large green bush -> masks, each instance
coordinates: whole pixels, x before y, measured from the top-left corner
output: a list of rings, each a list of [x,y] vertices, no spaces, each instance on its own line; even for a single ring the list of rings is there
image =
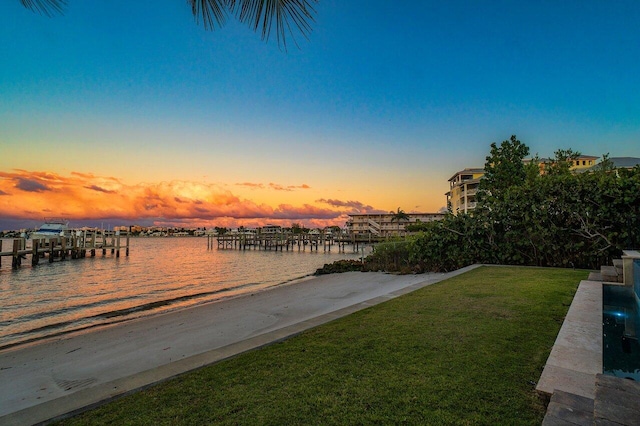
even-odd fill
[[[415,225],[408,228],[418,233],[408,236],[405,243],[393,242],[378,245],[373,255],[365,260],[370,269],[405,272],[449,271],[474,263],[569,267],[594,269],[620,255],[623,249],[634,249],[640,247],[640,166],[633,169],[613,169],[606,157],[598,169],[575,174],[569,170],[567,156],[571,159],[579,154],[569,150],[559,150],[553,163],[548,164],[544,174],[539,173],[537,162],[523,163],[523,156],[530,152],[515,136],[498,147],[494,143],[485,165],[487,176],[480,183],[478,208],[470,214],[448,215],[440,221]]]

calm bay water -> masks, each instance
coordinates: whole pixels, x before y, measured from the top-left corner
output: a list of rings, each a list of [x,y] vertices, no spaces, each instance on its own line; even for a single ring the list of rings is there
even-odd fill
[[[135,238],[131,240],[130,256],[117,258],[109,252],[104,257],[99,250],[94,258],[60,261],[49,264],[46,259],[33,268],[27,260],[19,270],[11,270],[11,258],[4,258],[0,270],[0,348],[101,325],[108,324],[182,308],[262,289],[307,276],[323,265],[339,259],[357,259],[361,257],[348,248],[346,253],[339,253],[336,245],[331,252],[317,251],[269,251],[207,250],[207,241],[203,238]]]

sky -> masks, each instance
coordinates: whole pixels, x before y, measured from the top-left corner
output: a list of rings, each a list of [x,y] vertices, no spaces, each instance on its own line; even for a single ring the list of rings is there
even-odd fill
[[[152,3],[117,0],[69,0],[64,14],[47,18],[22,7],[19,0],[0,1],[0,230],[39,226],[45,217],[65,217],[74,226],[154,225],[188,227],[284,225],[299,223],[309,227],[343,226],[349,213],[386,212],[437,212],[445,206],[449,177],[466,167],[482,167],[492,142],[499,143],[514,134],[535,154],[548,158],[558,149],[570,148],[586,155],[640,156],[640,1],[530,1],[496,0],[442,1],[322,0],[314,5],[314,20],[308,40],[296,33],[297,46],[289,41],[286,50],[230,17],[224,27],[209,31],[195,22],[186,0],[157,0]]]

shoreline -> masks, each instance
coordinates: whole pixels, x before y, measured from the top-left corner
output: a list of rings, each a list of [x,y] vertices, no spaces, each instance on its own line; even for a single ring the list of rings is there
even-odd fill
[[[62,330],[42,336],[36,336],[23,340],[11,341],[4,344],[0,343],[0,354],[6,350],[35,344],[49,340],[92,331],[100,328],[165,314],[221,301],[286,285],[294,284],[315,278],[314,272],[278,283],[259,288],[253,291],[225,295],[225,293],[234,292],[240,289],[261,285],[257,283],[249,283],[204,293],[192,294],[179,297],[151,302],[116,311],[106,312],[78,319],[79,326],[75,328]],[[96,318],[111,319],[101,322],[81,325],[83,321],[87,321]],[[193,304],[183,305],[179,302],[201,298],[205,300],[195,300]],[[33,333],[40,329],[33,329],[19,334]],[[57,324],[52,324],[46,328],[56,328]],[[141,315],[133,316],[136,312],[145,312]],[[2,337],[11,337],[11,334]]]
[[[0,423],[13,424],[38,423],[100,403],[200,367],[292,336],[310,328],[464,272],[472,267],[446,274],[394,275],[376,272],[352,272],[313,277],[295,285],[280,285],[261,291],[163,314],[125,322],[0,352],[0,400],[6,401],[0,409]]]

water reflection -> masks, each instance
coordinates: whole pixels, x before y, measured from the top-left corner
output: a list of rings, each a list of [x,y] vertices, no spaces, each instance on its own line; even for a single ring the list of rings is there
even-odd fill
[[[358,253],[338,253],[337,247],[331,252],[291,252],[207,250],[206,240],[197,238],[145,239],[131,239],[131,255],[117,258],[108,251],[105,257],[97,250],[96,257],[52,263],[42,262],[33,268],[24,263],[21,269],[12,271],[10,262],[3,262],[0,271],[0,347],[73,330],[149,315],[261,289],[307,275],[325,264],[343,258],[359,258]]]
[[[640,313],[638,309],[637,299],[632,288],[612,285],[603,285],[603,373],[619,377],[640,380],[640,346],[637,333],[640,328]]]

